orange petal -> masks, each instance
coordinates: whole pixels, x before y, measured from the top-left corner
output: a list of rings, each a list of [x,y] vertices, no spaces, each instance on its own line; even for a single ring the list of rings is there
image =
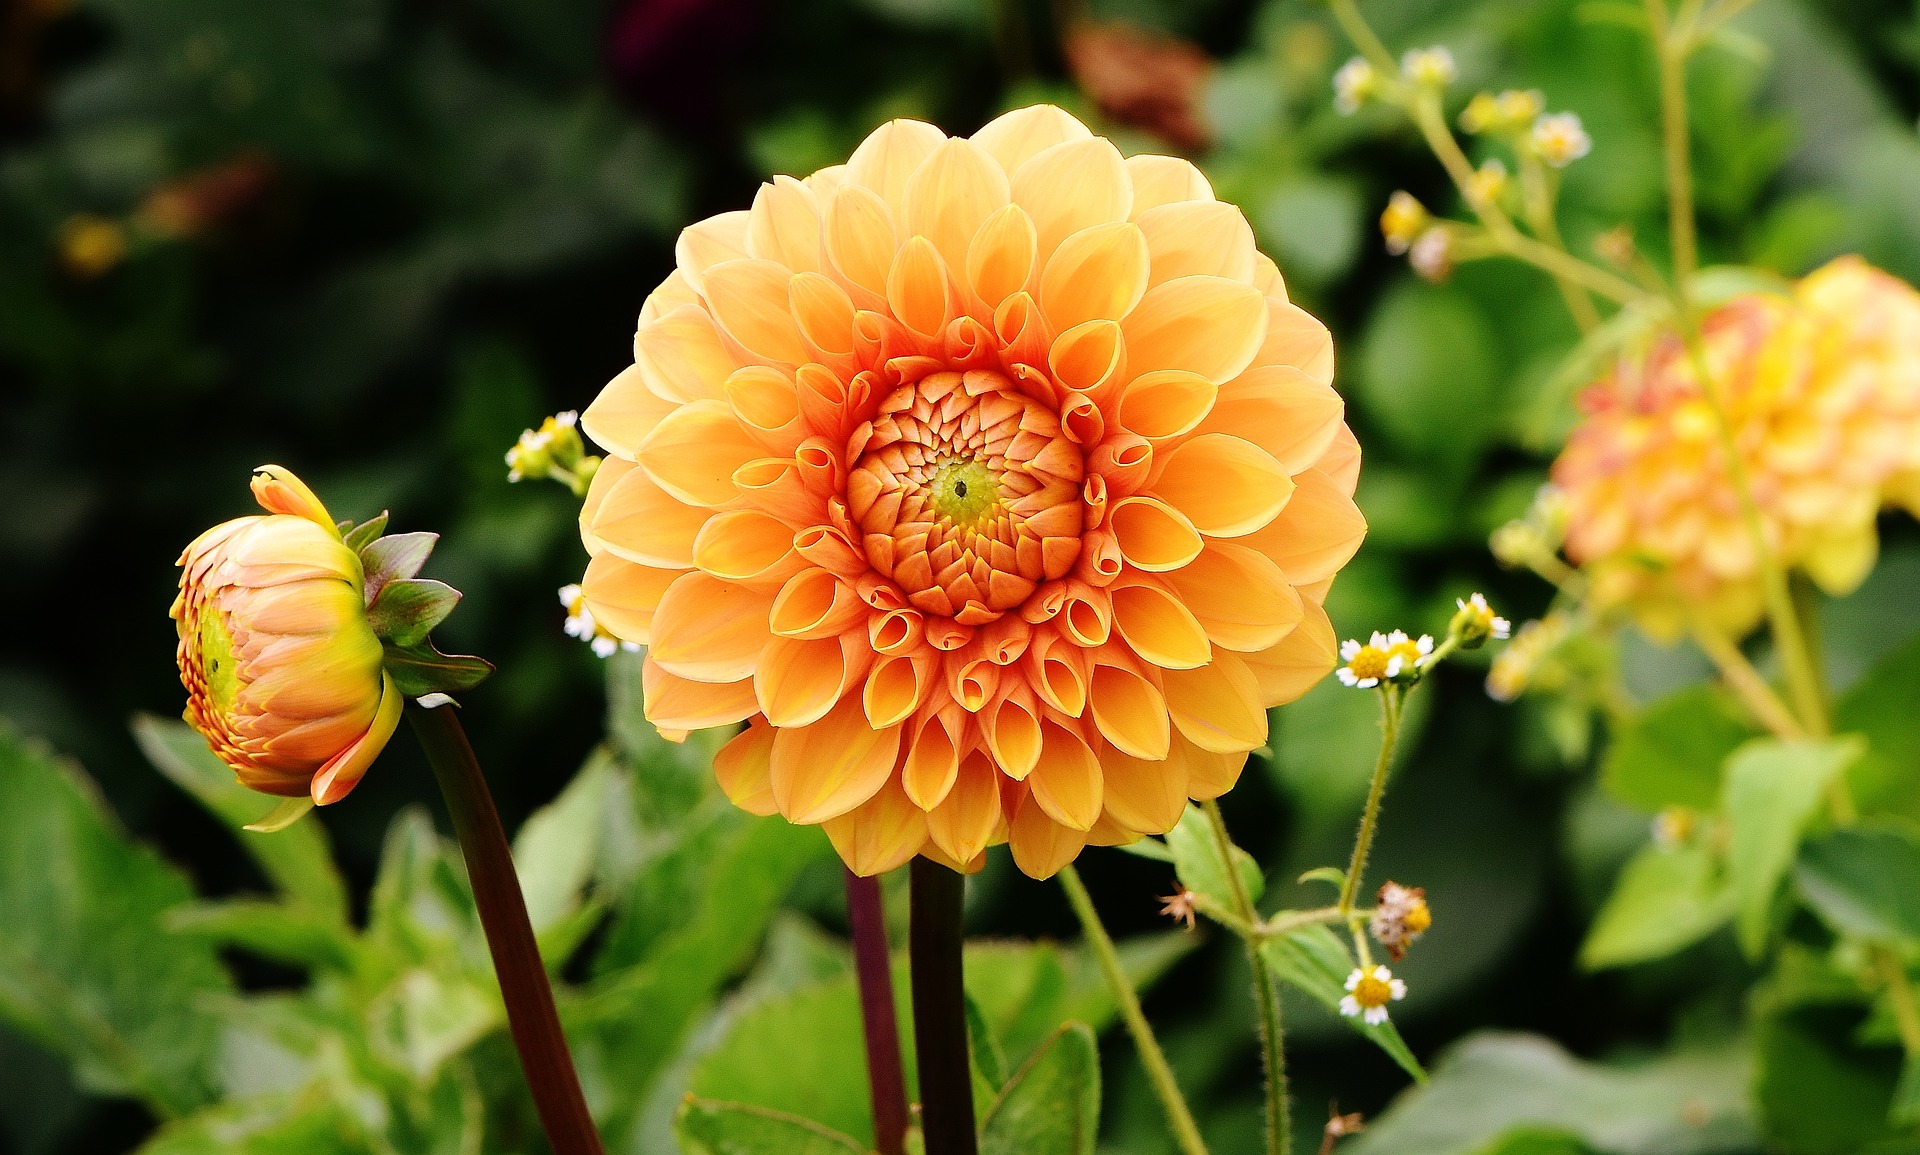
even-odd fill
[[[1209,660],[1210,649],[1205,632],[1193,612],[1171,593],[1158,585],[1141,582],[1116,587],[1112,592],[1114,626],[1133,651],[1146,661],[1166,669],[1182,669],[1200,666]]]
[[[694,563],[694,540],[713,513],[707,508],[689,505],[665,491],[643,469],[630,469],[599,504],[589,530],[609,551],[636,563],[666,569],[689,569]]]
[[[257,502],[269,512],[302,518],[319,525],[335,536],[339,535],[334,519],[314,492],[299,478],[289,470],[278,465],[269,464],[256,467],[249,487]]]
[[[1226,434],[1204,434],[1185,442],[1164,457],[1158,478],[1152,484],[1152,493],[1183,513],[1201,533],[1214,537],[1238,537],[1265,527],[1288,505],[1295,483],[1272,456],[1247,440]]]
[[[845,186],[837,191],[829,207],[824,233],[826,251],[833,266],[849,283],[866,292],[876,301],[884,297],[887,278],[897,246],[892,211],[882,197],[870,189],[858,186]]]
[[[1157,207],[1183,201],[1210,201],[1214,199],[1211,186],[1204,174],[1189,161],[1182,158],[1161,155],[1143,154],[1127,158],[1125,164],[1132,183],[1134,195],[1132,214],[1137,219]]]
[[[778,812],[772,793],[770,759],[776,732],[762,720],[756,720],[743,732],[735,736],[715,755],[713,764],[716,777],[723,792],[734,805],[750,813],[764,817]]]
[[[650,657],[668,671],[693,680],[712,682],[734,682],[753,676],[759,656],[769,642],[768,615],[773,600],[770,593],[722,581],[697,570],[678,577],[663,595],[653,619]]]
[[[1138,569],[1150,571],[1172,570],[1186,565],[1200,555],[1204,542],[1188,517],[1154,497],[1137,496],[1124,499],[1112,507],[1110,522],[1121,552],[1127,563]]]
[[[1044,262],[1067,236],[1092,226],[1126,220],[1131,206],[1131,188],[1122,158],[1116,148],[1104,138],[1094,137],[1055,145],[1026,160],[1013,174],[1011,188],[1014,202],[1026,209],[1036,225],[1038,253]]]
[[[1150,285],[1157,285],[1181,276],[1203,275],[1250,283],[1255,270],[1255,244],[1253,231],[1237,206],[1213,200],[1192,200],[1161,206],[1135,215],[1151,255]]]
[[[1216,383],[1227,381],[1252,363],[1266,333],[1267,299],[1246,283],[1210,276],[1189,276],[1171,280],[1150,289],[1123,322],[1131,364],[1137,373],[1157,369],[1178,369],[1194,372]]]
[[[1029,702],[1010,695],[981,715],[981,725],[995,764],[1007,776],[1016,780],[1026,779],[1038,761],[1041,751],[1041,726],[1037,711]]]
[[[808,826],[841,815],[871,798],[887,780],[895,766],[900,740],[900,726],[876,730],[869,726],[858,699],[850,694],[833,707],[821,720],[805,727],[777,730],[771,758],[772,786],[781,813],[791,822]]]
[[[1086,228],[1065,238],[1046,262],[1040,281],[1039,300],[1049,322],[1060,332],[1094,319],[1119,320],[1135,307],[1147,289],[1150,251],[1139,227],[1123,221]]]
[[[867,661],[848,653],[840,638],[800,639],[773,637],[762,654],[754,675],[753,686],[760,710],[774,727],[806,726],[820,719],[844,696],[860,675],[866,673]]]
[[[1130,431],[1148,439],[1170,438],[1192,431],[1213,411],[1219,390],[1213,382],[1197,374],[1179,370],[1156,370],[1136,376],[1126,386],[1120,406],[1120,423]]]
[[[1167,576],[1183,603],[1192,609],[1213,644],[1242,653],[1262,650],[1275,645],[1302,620],[1304,602],[1278,566],[1261,552],[1237,544],[1213,542],[1190,564]]]
[[[916,236],[909,239],[896,256],[887,281],[887,299],[895,318],[915,333],[930,337],[941,332],[954,314],[952,291],[944,262],[932,243],[923,237]]]
[[[791,312],[800,332],[813,348],[830,355],[847,356],[853,354],[855,343],[853,332],[855,307],[847,292],[831,279],[817,273],[805,273],[794,276],[789,287]]]
[[[944,800],[956,781],[960,761],[957,742],[942,717],[935,714],[921,720],[908,736],[909,748],[903,762],[902,783],[909,796],[921,809],[930,811]]]
[[[771,632],[785,637],[812,638],[834,637],[848,630],[865,617],[865,608],[854,589],[838,577],[824,569],[808,568],[794,575],[783,585],[771,606],[769,625]]]
[[[823,828],[846,866],[857,875],[869,877],[884,873],[903,865],[922,849],[927,839],[926,814],[908,800],[897,781],[889,779],[873,797],[848,813],[825,821]]]
[[[1142,760],[1117,750],[1109,750],[1102,756],[1103,778],[1103,804],[1108,814],[1127,829],[1150,834],[1164,833],[1178,823],[1186,808],[1188,797],[1189,759],[1182,757],[1166,757],[1161,760]]]
[[[1244,660],[1256,679],[1261,703],[1268,708],[1296,700],[1334,669],[1337,662],[1338,641],[1326,612],[1317,603],[1305,601],[1302,622],[1276,645],[1258,653],[1246,655]]]
[[[754,715],[759,710],[750,680],[721,684],[691,681],[665,671],[649,658],[643,665],[643,696],[645,715],[660,731],[689,731],[734,724]]]
[[[683,571],[669,570],[635,564],[609,552],[592,558],[581,582],[583,599],[596,622],[623,640],[645,645],[650,642],[651,628],[657,609],[671,584],[683,575]]]
[[[602,552],[603,548],[592,533],[590,527],[606,497],[628,473],[637,468],[634,462],[618,456],[606,456],[591,480],[578,518],[583,544],[591,556]]]
[[[1239,655],[1217,650],[1213,662],[1193,670],[1169,671],[1164,677],[1164,690],[1173,721],[1183,735],[1200,749],[1217,753],[1244,752],[1258,748],[1266,742],[1268,723],[1257,680]]]
[[[894,655],[877,659],[868,675],[863,692],[863,703],[870,723],[877,728],[897,724],[907,719],[920,704],[927,692],[933,662],[910,655]]]
[[[1176,736],[1174,753],[1169,757],[1181,760],[1187,767],[1189,797],[1201,801],[1216,798],[1230,790],[1237,782],[1246,764],[1248,753],[1244,751],[1214,752],[1201,749]]]
[[[991,842],[1002,820],[1000,777],[984,751],[975,751],[958,768],[951,788],[937,806],[926,812],[929,838],[955,861],[966,862],[978,856]]]
[[[680,407],[660,422],[639,449],[637,459],[660,488],[686,504],[717,507],[732,501],[740,493],[732,477],[740,467],[765,455],[764,447],[740,424],[728,402],[707,400]]]
[[[675,251],[678,270],[695,292],[703,292],[703,278],[705,270],[716,264],[746,256],[745,241],[749,218],[748,211],[740,210],[725,213],[700,221],[683,229],[676,242]]]
[[[1057,337],[1049,352],[1048,362],[1055,379],[1066,388],[1084,393],[1105,390],[1125,368],[1126,354],[1120,326],[1113,321],[1096,319],[1083,323]]]
[[[1032,798],[1056,821],[1073,829],[1083,831],[1091,827],[1100,815],[1102,790],[1100,764],[1092,750],[1079,735],[1049,720],[1042,727],[1042,747],[1040,756],[1026,781],[1032,790]]]
[[[919,165],[905,184],[902,202],[902,217],[908,236],[923,236],[933,245],[949,268],[958,269],[965,267],[971,243],[987,218],[1009,203],[1009,184],[1005,169],[975,143],[962,137],[942,141]]]
[[[903,206],[907,182],[926,158],[948,138],[934,125],[908,119],[898,119],[879,126],[865,139],[848,160],[843,185],[863,185],[877,194],[896,210]]]
[[[1166,702],[1159,689],[1139,673],[1117,665],[1099,664],[1093,671],[1089,697],[1095,723],[1103,737],[1118,750],[1137,758],[1154,760],[1166,757],[1170,735],[1169,718]]]
[[[1353,557],[1364,539],[1368,525],[1357,507],[1332,479],[1316,468],[1294,476],[1294,491],[1285,508],[1265,527],[1241,541],[1272,559],[1296,586],[1311,584],[1333,575]]]
[[[747,256],[772,261],[795,273],[820,269],[820,212],[813,190],[789,176],[775,176],[772,181],[762,184],[753,202],[745,238]]]
[[[1259,365],[1284,365],[1296,368],[1324,384],[1331,384],[1334,372],[1334,349],[1330,335],[1325,325],[1303,310],[1281,299],[1267,298],[1268,321],[1262,343],[1252,363]]]
[[[1075,859],[1086,843],[1086,833],[1054,821],[1036,799],[1030,796],[1016,810],[1011,822],[1009,834],[1013,859],[1022,872],[1036,879],[1048,879]]]
[[[706,272],[706,295],[714,316],[726,333],[752,354],[769,361],[799,364],[810,359],[792,316],[789,291],[790,271],[784,266],[768,260],[744,259],[717,264]]]
[[[999,162],[1007,173],[1016,172],[1028,159],[1049,148],[1065,142],[1088,140],[1094,135],[1082,122],[1057,106],[1044,104],[1020,108],[1001,115],[977,131],[971,139]]]
[[[987,218],[970,242],[965,263],[969,284],[989,309],[996,309],[1006,299],[1026,287],[1036,260],[1036,232],[1031,217],[1017,205],[1009,204]]]
[[[637,455],[638,448],[661,421],[678,406],[656,395],[645,383],[645,374],[637,364],[625,369],[606,385],[581,416],[580,425],[592,439],[613,454],[630,459]]]
[[[397,728],[405,701],[391,675],[383,672],[381,700],[371,723],[363,735],[320,767],[310,783],[310,795],[315,805],[328,805],[344,797],[364,775]]]
[[[1345,403],[1331,387],[1291,367],[1275,366],[1251,369],[1223,387],[1201,431],[1233,433],[1259,445],[1276,458],[1290,475],[1312,467],[1331,445],[1342,423]]]
[[[803,564],[793,549],[793,530],[782,521],[756,510],[733,510],[714,515],[703,525],[689,548],[689,563],[716,577],[742,583],[775,581],[783,583]]]

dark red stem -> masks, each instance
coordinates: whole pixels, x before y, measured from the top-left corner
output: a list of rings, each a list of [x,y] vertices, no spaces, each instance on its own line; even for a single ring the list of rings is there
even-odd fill
[[[963,875],[921,856],[911,860],[911,916],[909,942],[913,1014],[926,1155],[977,1155],[963,972]]]
[[[877,1152],[881,1155],[904,1155],[908,1110],[891,974],[890,955],[878,878],[864,877],[845,870],[845,882],[862,1013],[867,1066]]]

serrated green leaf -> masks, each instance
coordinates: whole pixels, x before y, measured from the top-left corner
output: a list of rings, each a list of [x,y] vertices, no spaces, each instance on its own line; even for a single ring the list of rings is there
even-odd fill
[[[1418,1082],[1426,1079],[1425,1071],[1406,1045],[1392,1020],[1379,1024],[1368,1024],[1362,1018],[1339,1015],[1339,1004],[1346,993],[1344,985],[1355,964],[1336,934],[1325,925],[1315,925],[1264,941],[1260,949],[1261,958],[1274,976],[1298,989],[1335,1014],[1352,1029],[1371,1040]]]
[[[162,1118],[188,1113],[213,1099],[219,1027],[196,1007],[203,998],[228,994],[232,986],[210,942],[168,933],[167,913],[194,898],[184,875],[127,839],[83,772],[0,726],[0,911],[5,911],[5,930],[0,935],[0,1018],[72,1064],[79,1083],[97,1092],[137,1096]]]
[[[406,533],[386,535],[371,542],[359,552],[365,572],[367,595],[375,598],[387,582],[415,577],[429,558],[439,538],[437,533],[418,531]]]
[[[1920,840],[1905,828],[1887,824],[1839,830],[1804,844],[1794,868],[1794,883],[1810,906],[1837,932],[1885,943],[1920,943]]]
[[[1692,944],[1726,923],[1733,916],[1737,898],[1720,873],[1710,850],[1703,845],[1689,844],[1677,847],[1644,846],[1622,869],[1612,892],[1595,919],[1580,952],[1580,965],[1592,971],[1664,957]]]
[[[205,739],[185,723],[140,713],[131,721],[131,730],[142,751],[160,772],[236,832],[259,819],[269,798],[239,785],[232,772],[209,748]],[[327,833],[318,822],[306,822],[268,836],[236,833],[237,841],[284,897],[345,924],[347,913],[346,887],[333,861]]]
[[[1831,783],[1861,752],[1865,744],[1856,737],[1820,742],[1788,743],[1773,739],[1757,739],[1742,746],[1728,759],[1722,805],[1730,827],[1727,861],[1729,881],[1738,904],[1737,928],[1741,945],[1750,957],[1757,957],[1764,948],[1774,896],[1791,863],[1805,827],[1817,811]]]
[[[1603,764],[1602,781],[1609,793],[1624,803],[1651,812],[1675,805],[1710,811],[1715,807],[1721,794],[1722,766],[1733,751],[1756,734],[1741,707],[1722,689],[1709,685],[1691,686],[1651,704],[1616,731]]]
[[[1231,911],[1237,906],[1218,842],[1207,814],[1199,806],[1189,805],[1178,824],[1166,834],[1166,839],[1181,885]],[[1256,860],[1237,845],[1233,847],[1233,858],[1250,902],[1257,903],[1264,894],[1264,874]]]
[[[774,1110],[741,1104],[710,1101],[689,1097],[676,1120],[676,1134],[686,1155],[866,1155],[868,1149],[851,1138],[799,1116]]]
[[[405,697],[416,698],[435,693],[452,694],[472,689],[490,676],[494,668],[491,663],[473,655],[443,655],[429,639],[407,647],[385,644],[385,670],[394,677],[396,686]]]
[[[1100,1111],[1100,1076],[1097,1044],[1092,1029],[1083,1023],[1068,1023],[1015,1074],[986,1113],[981,1126],[980,1155],[1094,1155]]]
[[[433,579],[403,578],[385,582],[367,611],[367,620],[377,636],[401,648],[419,645],[456,608],[462,597],[460,592],[447,584]]]

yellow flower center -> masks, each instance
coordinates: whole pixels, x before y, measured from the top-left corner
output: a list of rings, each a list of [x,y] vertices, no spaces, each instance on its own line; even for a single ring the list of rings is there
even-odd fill
[[[223,615],[211,607],[203,607],[198,616],[199,658],[206,691],[216,710],[225,713],[232,710],[238,694],[238,659]]]
[[[1386,658],[1397,656],[1403,660],[1403,672],[1413,669],[1419,662],[1423,656],[1416,642],[1410,640],[1397,643],[1389,648],[1386,652]]]
[[[1392,989],[1389,982],[1378,978],[1373,970],[1369,970],[1364,972],[1350,993],[1357,1004],[1363,1008],[1372,1008],[1386,1006],[1392,1000]]]
[[[1408,932],[1413,935],[1419,935],[1429,929],[1432,923],[1431,910],[1423,900],[1415,900],[1405,914],[1403,922]]]
[[[1384,679],[1387,675],[1387,668],[1390,655],[1386,652],[1371,646],[1362,648],[1349,662],[1349,668],[1358,679]]]
[[[981,520],[997,502],[999,490],[992,473],[977,460],[954,459],[938,467],[929,486],[929,500],[934,510],[958,526],[970,526]]]

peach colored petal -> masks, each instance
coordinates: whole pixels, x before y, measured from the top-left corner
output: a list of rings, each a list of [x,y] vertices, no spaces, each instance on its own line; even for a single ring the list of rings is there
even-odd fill
[[[1083,831],[1092,826],[1100,815],[1102,790],[1100,762],[1086,742],[1071,730],[1050,721],[1043,724],[1041,754],[1026,781],[1032,791],[1032,797],[1053,820],[1075,830]]]
[[[1208,662],[1210,648],[1205,632],[1192,610],[1159,585],[1140,583],[1116,587],[1112,592],[1114,626],[1133,651],[1148,662],[1166,669],[1184,669]]]
[[[707,400],[683,406],[664,418],[641,445],[636,456],[640,465],[665,492],[688,504],[717,507],[732,501],[739,494],[732,475],[744,464],[764,456],[764,448],[740,424],[727,401]]]
[[[695,539],[689,544],[687,564],[694,566],[717,578],[743,583],[774,581],[785,583],[803,564],[793,549],[793,530],[783,522],[760,511],[742,509],[720,513],[703,523]]]
[[[772,181],[762,184],[753,202],[745,238],[746,256],[775,262],[796,273],[820,269],[820,210],[814,192],[802,183],[788,176],[775,176]]]
[[[917,806],[930,812],[946,798],[956,783],[960,762],[958,743],[942,718],[936,713],[915,723],[908,733],[908,750],[903,760],[901,777],[904,789]]]
[[[1160,369],[1188,370],[1217,383],[1233,378],[1253,362],[1266,332],[1266,299],[1248,284],[1217,277],[1191,276],[1173,279],[1150,289],[1122,323],[1132,366],[1137,373]]]
[[[766,260],[744,259],[719,263],[706,271],[706,296],[714,316],[726,333],[752,354],[769,361],[797,364],[810,359],[791,312],[789,290],[790,272],[785,266]]]
[[[1215,752],[1197,748],[1176,734],[1174,751],[1169,760],[1179,759],[1186,764],[1189,796],[1198,801],[1213,799],[1229,791],[1237,782],[1246,764],[1248,751]]]
[[[1252,229],[1236,206],[1213,200],[1192,200],[1164,205],[1136,214],[1137,224],[1151,255],[1150,287],[1179,277],[1204,275],[1251,283],[1255,270],[1255,242]]]
[[[753,675],[759,658],[771,637],[767,622],[773,596],[768,592],[722,581],[697,570],[678,577],[662,596],[653,622],[650,657],[664,669],[687,679],[712,682],[735,682]]]
[[[638,448],[658,423],[676,408],[675,404],[654,394],[645,383],[645,372],[636,364],[625,369],[608,384],[581,415],[581,426],[594,441],[614,454],[631,459],[637,455]]]
[[[1109,750],[1103,756],[1103,804],[1108,814],[1118,823],[1131,830],[1148,834],[1162,834],[1178,824],[1186,809],[1188,798],[1188,758],[1168,757],[1163,760],[1143,760],[1116,750]]]
[[[873,665],[863,689],[863,702],[870,724],[878,728],[897,724],[906,720],[925,698],[933,662],[915,655],[881,656]]]
[[[882,125],[867,137],[847,161],[844,182],[849,185],[862,185],[876,193],[897,211],[903,207],[907,183],[926,158],[948,138],[934,125],[908,119],[898,119]]]
[[[843,644],[842,638],[798,639],[775,636],[760,656],[752,684],[761,712],[774,727],[802,727],[821,719],[852,687],[870,664],[870,655]]]
[[[697,304],[699,297],[685,276],[677,268],[644,300],[637,324],[642,327],[684,305]]]
[[[592,478],[579,515],[579,521],[582,540],[590,555],[598,554],[604,548],[592,533],[590,527],[606,497],[626,475],[637,468],[636,462],[617,456],[609,456],[604,459]]]
[[[901,734],[899,726],[876,730],[869,726],[857,697],[849,695],[834,706],[821,720],[805,727],[777,730],[770,761],[773,792],[782,815],[795,824],[816,824],[845,813],[874,796],[889,777],[896,762]]]
[[[1003,114],[977,131],[971,139],[1000,163],[1006,172],[1014,173],[1031,157],[1058,144],[1089,139],[1094,135],[1085,125],[1069,113],[1053,105],[1037,105],[1014,110]]]
[[[1055,379],[1066,388],[1084,393],[1098,394],[1106,392],[1125,369],[1126,353],[1120,326],[1111,320],[1090,320],[1059,336],[1050,350],[1048,362]]]
[[[1021,206],[1009,204],[988,217],[969,243],[965,266],[971,288],[989,309],[997,309],[1002,302],[1027,286],[1036,261],[1036,233],[1032,219]]]
[[[852,587],[831,572],[820,568],[807,568],[795,574],[781,587],[770,608],[769,629],[777,635],[798,638],[824,638],[836,636],[865,619],[865,607]]]
[[[1200,555],[1203,545],[1202,537],[1187,517],[1164,502],[1152,497],[1138,496],[1124,499],[1112,507],[1110,522],[1122,555],[1128,564],[1146,571],[1166,571],[1183,567]]]
[[[830,204],[824,230],[825,249],[833,266],[848,283],[864,291],[873,303],[884,298],[887,278],[897,247],[892,211],[878,193],[864,187],[848,186],[838,190]]]
[[[955,314],[953,294],[945,263],[930,241],[915,235],[906,242],[896,256],[887,281],[887,299],[895,317],[913,332],[929,337],[940,333]]]
[[[1136,219],[1161,206],[1186,201],[1210,201],[1214,199],[1210,183],[1197,167],[1183,158],[1149,154],[1144,154],[1127,158],[1125,165],[1133,184],[1134,198],[1132,213]]]
[[[1092,226],[1126,220],[1131,206],[1131,188],[1122,159],[1116,148],[1102,137],[1055,144],[1024,162],[1013,174],[1011,188],[1014,202],[1021,205],[1033,219],[1037,236],[1037,252],[1044,262],[1067,236]]]
[[[1009,203],[1009,185],[1006,172],[987,151],[965,138],[943,140],[919,165],[905,184],[902,205],[902,218],[907,234],[928,239],[950,269],[965,268],[971,242],[989,217]]]
[[[1017,866],[1030,877],[1043,880],[1051,877],[1075,858],[1086,844],[1086,833],[1054,821],[1036,799],[1030,796],[1015,811],[1010,824],[1009,835],[1012,853]]]
[[[850,356],[854,351],[855,306],[847,291],[825,276],[810,272],[796,275],[789,284],[790,307],[794,321],[804,340],[816,350],[834,356]]]
[[[1239,655],[1216,650],[1213,662],[1195,669],[1170,671],[1164,677],[1164,690],[1174,724],[1187,739],[1202,750],[1217,753],[1245,752],[1261,747],[1267,740],[1268,722],[1257,679]]]
[[[1040,757],[1042,739],[1038,711],[1026,700],[1016,697],[1007,697],[981,715],[982,730],[995,763],[1008,777],[1021,781],[1029,775]]]
[[[681,572],[638,565],[610,553],[603,553],[591,559],[581,583],[583,599],[596,621],[621,639],[643,645],[650,642],[651,625],[658,606],[671,584],[681,576]]]
[[[397,728],[405,701],[395,684],[392,675],[383,673],[381,698],[375,716],[362,736],[321,765],[310,782],[309,792],[315,805],[328,805],[346,796],[364,775]]]
[[[927,839],[927,816],[907,799],[897,782],[889,779],[873,797],[853,810],[823,823],[823,828],[842,859],[855,874],[867,877],[883,874],[904,864],[921,851]]]
[[[669,569],[685,569],[694,565],[694,542],[701,529],[713,515],[710,509],[688,505],[664,490],[643,469],[629,469],[599,505],[590,530],[608,551],[643,565]]]
[[[679,273],[696,293],[704,293],[704,272],[713,265],[746,256],[746,235],[749,219],[748,211],[740,210],[720,214],[684,227],[676,242],[675,251]]]
[[[693,681],[671,674],[650,659],[643,664],[643,698],[646,718],[662,731],[689,731],[734,724],[752,716],[759,711],[751,680],[720,684]]]
[[[1276,563],[1257,551],[1239,544],[1215,541],[1191,563],[1167,576],[1181,600],[1192,608],[1210,640],[1217,646],[1244,653],[1264,650],[1276,644],[1300,623],[1304,611],[1301,597]]]
[[[1126,386],[1120,403],[1119,422],[1130,431],[1150,440],[1171,438],[1193,431],[1214,409],[1219,389],[1213,382],[1198,374],[1179,370],[1157,370],[1135,376]]]
[[[800,414],[798,396],[794,379],[784,371],[766,366],[748,366],[738,370],[728,377],[724,387],[726,398],[743,426],[762,443],[776,452],[791,453],[803,439],[805,432],[798,424]]]
[[[1224,386],[1201,431],[1234,433],[1256,443],[1276,458],[1290,475],[1311,468],[1328,450],[1342,425],[1344,401],[1330,386],[1290,366],[1252,368]]]
[[[936,806],[926,812],[928,833],[931,841],[956,861],[965,862],[977,857],[991,842],[1002,820],[1001,793],[998,774],[984,753],[975,752],[958,768],[951,787]]]
[[[1361,448],[1351,430],[1342,422],[1327,450],[1313,466],[1332,480],[1341,494],[1352,497],[1356,490],[1362,455]]]
[[[1334,351],[1331,338],[1326,326],[1305,311],[1281,298],[1267,297],[1268,320],[1263,340],[1251,363],[1257,365],[1286,365],[1296,368],[1324,384],[1331,384],[1334,373]]]
[[[1295,700],[1332,671],[1337,661],[1338,641],[1329,618],[1320,604],[1304,600],[1302,622],[1278,644],[1256,654],[1246,655],[1245,659],[1258,684],[1261,704],[1269,708]]]
[[[747,729],[730,740],[714,757],[714,771],[722,791],[733,804],[749,813],[764,817],[779,812],[772,793],[770,760],[775,731],[763,721],[756,720]]]
[[[1264,527],[1241,542],[1261,552],[1277,563],[1293,585],[1307,585],[1333,575],[1351,559],[1363,541],[1368,527],[1358,508],[1333,480],[1316,468],[1295,475],[1293,494],[1285,508]]]
[[[1120,320],[1138,304],[1148,285],[1149,253],[1146,239],[1139,228],[1125,221],[1089,227],[1066,237],[1045,263],[1038,299],[1050,324],[1062,332],[1091,319]]]
[[[1272,455],[1248,441],[1228,434],[1207,434],[1188,440],[1163,457],[1152,489],[1154,494],[1185,515],[1199,531],[1215,538],[1244,536],[1270,524],[1288,505],[1296,485]]]
[[[1166,756],[1170,735],[1169,719],[1165,700],[1159,689],[1139,673],[1117,665],[1101,664],[1094,667],[1089,695],[1094,721],[1102,736],[1116,749],[1137,758],[1155,761]]]

